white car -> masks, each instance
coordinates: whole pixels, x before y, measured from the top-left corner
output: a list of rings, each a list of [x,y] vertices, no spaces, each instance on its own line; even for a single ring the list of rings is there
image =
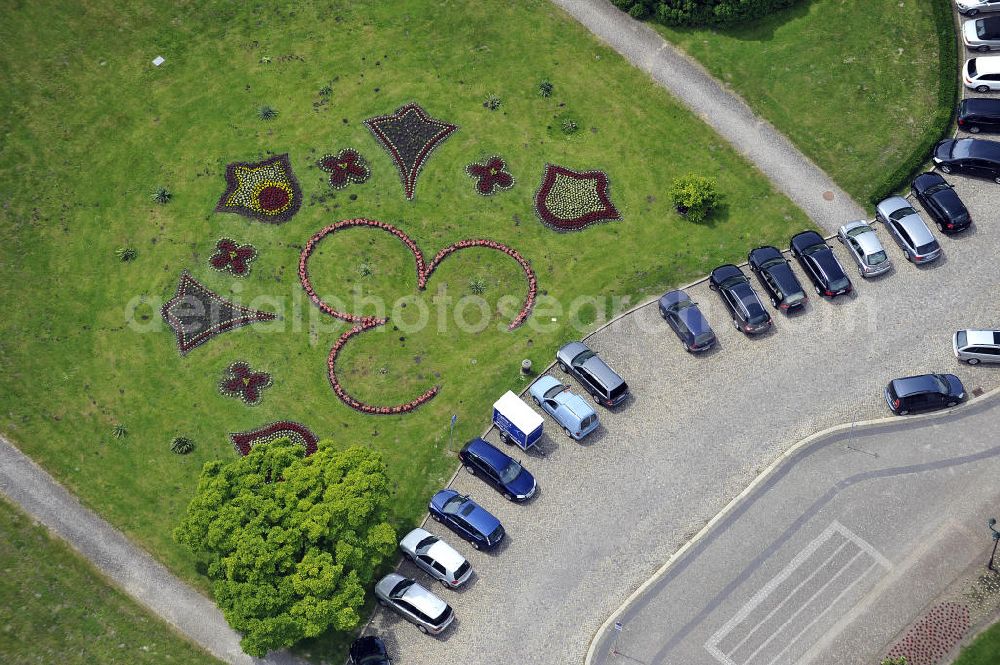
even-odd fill
[[[953,349],[957,359],[971,365],[975,365],[981,362],[994,363],[1000,363],[1000,331],[984,330],[958,330],[953,337]]]
[[[1000,11],[1000,0],[956,0],[955,4],[960,13],[967,16],[975,16],[980,13]]]
[[[448,544],[436,536],[421,528],[415,528],[400,541],[400,547],[405,557],[412,561],[420,568],[439,581],[445,588],[454,589],[465,583],[472,575],[472,567],[463,556]]]
[[[987,52],[991,50],[1000,50],[1000,16],[992,16],[983,18],[972,19],[964,22],[962,28],[962,37],[964,45],[969,49],[981,52]]]
[[[1000,90],[1000,56],[973,57],[967,60],[963,68],[963,81],[966,87],[981,93]]]

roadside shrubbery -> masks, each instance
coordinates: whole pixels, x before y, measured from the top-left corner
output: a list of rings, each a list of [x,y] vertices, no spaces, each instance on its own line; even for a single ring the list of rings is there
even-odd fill
[[[729,23],[750,20],[787,8],[800,0],[611,0],[614,5],[636,19],[652,19],[667,25],[686,26]]]

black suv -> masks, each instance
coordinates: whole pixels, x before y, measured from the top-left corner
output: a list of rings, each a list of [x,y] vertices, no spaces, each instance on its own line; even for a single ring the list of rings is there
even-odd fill
[[[629,394],[629,388],[626,382],[599,357],[582,342],[576,341],[565,345],[557,351],[556,360],[561,370],[574,376],[592,396],[595,402],[607,407],[617,406],[626,400]]]
[[[956,233],[967,229],[971,224],[971,217],[966,207],[954,190],[953,186],[937,173],[929,172],[917,176],[911,185],[911,191],[935,221],[939,229],[945,233]]]
[[[790,244],[790,250],[813,283],[817,294],[822,296],[833,297],[852,293],[852,285],[844,270],[831,249],[819,234],[814,231],[804,231],[792,237]]]
[[[926,374],[892,380],[885,389],[884,398],[891,411],[898,415],[906,415],[911,412],[950,408],[966,400],[965,389],[959,378],[952,374]]]
[[[808,299],[799,281],[781,251],[772,246],[764,246],[752,250],[748,256],[748,261],[751,271],[755,273],[768,295],[773,306],[786,313],[800,309],[804,306]]]
[[[731,264],[725,264],[714,269],[710,276],[709,285],[712,290],[717,291],[732,315],[734,326],[748,335],[761,333],[769,329],[772,324],[771,316],[764,307],[749,280],[739,268]]]
[[[1000,99],[984,98],[968,98],[961,101],[958,107],[957,118],[958,127],[962,130],[972,133],[985,132],[1000,132]]]
[[[935,146],[932,159],[936,166],[944,173],[959,173],[992,179],[1000,185],[1000,143],[982,139],[963,138],[942,140]]]

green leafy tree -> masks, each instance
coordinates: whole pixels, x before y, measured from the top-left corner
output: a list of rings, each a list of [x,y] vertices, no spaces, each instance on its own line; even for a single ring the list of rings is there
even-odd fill
[[[712,210],[720,202],[721,197],[717,190],[717,183],[715,179],[692,174],[673,179],[670,195],[675,206],[684,211],[688,219],[695,222],[700,222],[705,220]]]
[[[897,658],[886,658],[882,660],[881,665],[908,665],[908,660],[905,656],[901,656]]]
[[[248,455],[229,462],[214,461],[204,464],[196,493],[173,537],[206,561],[216,600],[230,625],[244,634],[241,645],[248,654],[259,657],[274,649],[288,647],[304,638],[317,636],[332,628],[343,632],[358,626],[365,593],[379,565],[395,552],[396,532],[387,522],[390,488],[385,466],[379,454],[357,446],[337,451],[331,442],[322,441],[313,455],[306,457],[302,447],[285,439],[255,446]]]

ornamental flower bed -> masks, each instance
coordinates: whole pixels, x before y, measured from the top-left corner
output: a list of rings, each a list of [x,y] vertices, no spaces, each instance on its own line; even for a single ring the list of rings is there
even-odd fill
[[[263,222],[276,224],[288,221],[298,210],[302,202],[302,193],[294,174],[287,154],[281,154],[260,162],[237,162],[228,164],[226,172],[227,186],[214,211],[233,213]]]
[[[501,243],[485,239],[474,239],[459,241],[439,251],[428,264],[425,260],[423,254],[414,241],[404,232],[391,224],[362,218],[344,220],[327,226],[312,236],[301,253],[298,272],[300,281],[312,302],[322,311],[338,319],[354,323],[354,327],[340,336],[331,349],[327,362],[328,377],[335,394],[350,407],[365,413],[386,415],[408,412],[434,397],[438,390],[437,386],[428,390],[419,397],[404,404],[392,406],[375,406],[364,403],[350,396],[342,386],[336,374],[336,362],[338,354],[348,340],[364,331],[387,323],[387,318],[363,316],[337,310],[330,306],[318,296],[309,278],[308,261],[316,247],[324,238],[342,229],[363,226],[385,231],[397,237],[411,252],[415,261],[418,289],[424,290],[430,277],[443,260],[455,251],[472,247],[480,247],[500,251],[518,262],[525,274],[528,284],[528,293],[519,313],[508,326],[509,331],[521,326],[530,314],[537,295],[537,278],[528,261],[515,250]]]
[[[366,160],[355,149],[345,148],[335,155],[331,154],[326,155],[317,162],[318,167],[329,174],[329,181],[332,188],[341,189],[352,183],[362,184],[369,179],[371,172]]]
[[[416,179],[432,151],[459,127],[431,118],[417,103],[410,103],[396,110],[394,114],[374,117],[364,121],[365,125],[393,160],[400,174],[406,198],[414,199]]]
[[[608,176],[601,170],[580,172],[547,163],[541,184],[535,195],[535,209],[542,223],[558,231],[580,230],[594,223],[620,219],[620,214],[610,200]]]
[[[225,370],[225,374],[219,386],[219,390],[223,395],[236,397],[249,406],[255,406],[260,403],[262,396],[262,390],[272,384],[271,375],[265,372],[255,372],[247,362],[238,361],[233,363]]]
[[[210,266],[216,270],[230,273],[235,276],[245,276],[249,274],[250,264],[257,255],[256,249],[251,245],[239,245],[233,239],[223,238],[218,241],[216,246],[217,252],[209,260]]]
[[[234,304],[205,287],[184,271],[181,276],[175,296],[166,302],[161,309],[161,314],[168,325],[175,333],[180,353],[184,356],[193,349],[208,341],[220,333],[256,322],[274,320],[278,318],[276,314],[250,309]]]
[[[291,421],[277,421],[254,430],[238,433],[230,433],[230,439],[239,454],[245,456],[249,454],[253,446],[286,437],[303,446],[307,456],[313,454],[317,449],[318,437],[307,427],[299,423]]]
[[[478,180],[476,190],[480,195],[489,196],[499,191],[512,188],[515,182],[513,177],[506,169],[505,161],[500,156],[492,156],[481,162],[470,164],[466,167],[467,174]]]

